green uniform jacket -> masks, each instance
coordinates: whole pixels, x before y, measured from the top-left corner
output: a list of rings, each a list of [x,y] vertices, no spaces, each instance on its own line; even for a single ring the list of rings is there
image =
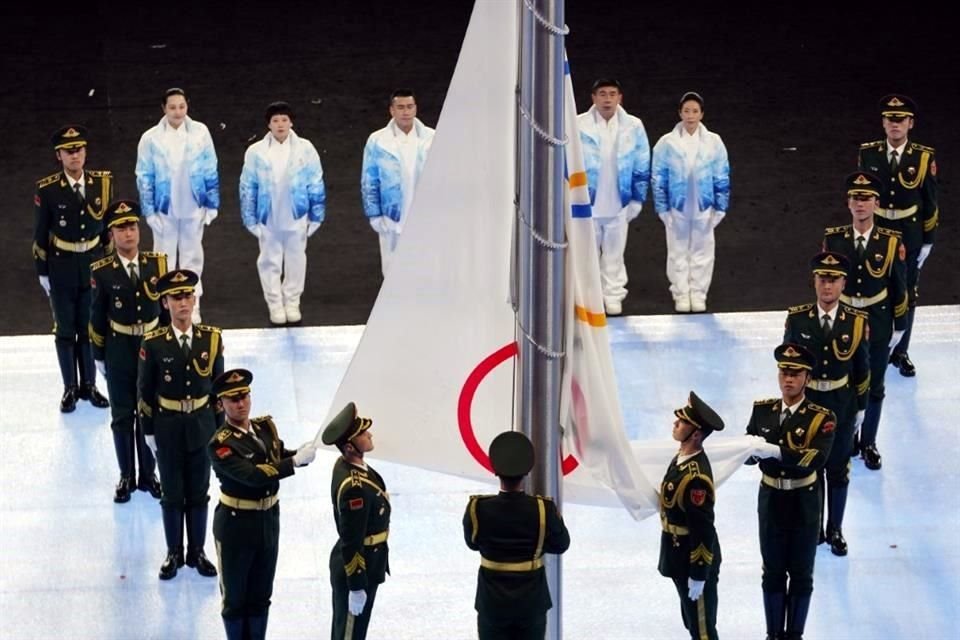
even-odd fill
[[[103,255],[105,245],[103,216],[112,196],[113,181],[110,171],[84,171],[85,203],[81,204],[64,174],[58,172],[38,181],[34,202],[35,208],[33,254],[37,274],[49,276],[52,286],[87,286],[90,278],[89,267],[91,262]],[[80,253],[59,248],[54,243],[54,237],[68,243],[84,242],[100,239],[99,244],[87,251]]]
[[[262,446],[249,434],[227,423],[210,439],[207,446],[212,467],[220,482],[222,494],[235,498],[249,500],[259,500],[277,495],[280,480],[294,474],[293,451],[285,449],[270,415],[250,419],[252,432],[261,440]]]
[[[115,359],[108,344],[115,339],[140,342],[142,333],[138,336],[118,332],[111,328],[111,322],[129,327],[142,326],[160,318],[163,310],[155,287],[158,278],[167,272],[166,255],[162,253],[141,251],[137,257],[138,283],[134,286],[127,271],[123,269],[120,259],[114,254],[91,264],[91,283],[94,289],[89,330],[94,358],[98,360],[107,360],[108,367],[117,365],[126,351],[120,357]],[[136,370],[136,359],[131,363],[122,362]]]
[[[865,410],[870,386],[869,341],[869,322],[867,313],[839,303],[834,322],[828,335],[824,333],[817,305],[811,303],[789,308],[786,320],[784,342],[800,343],[818,358],[807,387],[816,387],[817,381],[835,381],[847,376],[848,383],[839,389],[827,391],[820,389],[816,397],[839,417],[849,406],[852,400],[856,403],[855,411]]]
[[[145,435],[155,435],[159,449],[165,446],[181,449],[185,441],[186,451],[194,451],[207,445],[223,415],[215,412],[216,399],[212,393],[212,381],[224,371],[223,348],[220,328],[204,325],[193,325],[189,359],[182,351],[171,326],[167,325],[145,335],[139,354],[138,383],[138,408]],[[160,397],[175,401],[208,398],[207,405],[188,414],[160,407]]]
[[[542,553],[563,553],[570,545],[569,533],[554,502],[548,498],[518,492],[500,492],[496,495],[471,496],[463,517],[464,536],[468,548],[481,552],[482,562],[498,563],[542,563]],[[527,618],[541,616],[553,606],[543,568],[507,571],[481,566],[478,571],[475,607],[479,615],[488,619],[508,623]]]
[[[332,550],[330,558],[330,572],[341,571],[346,573],[348,589],[352,591],[364,589],[368,586],[381,584],[389,572],[388,547],[385,536],[374,544],[373,536],[388,533],[391,507],[385,484],[381,476],[368,464],[366,469],[346,462],[341,456],[336,462],[332,473],[331,494],[335,521],[339,537]]]
[[[782,401],[776,398],[755,402],[751,418],[746,430],[747,434],[760,436],[769,442],[780,446],[782,459],[769,458],[760,460],[759,464],[763,473],[774,478],[800,479],[824,467],[833,441],[836,424],[836,415],[830,410],[804,399],[794,413],[781,426],[779,422],[782,409]]]
[[[851,265],[851,271],[847,278],[844,293],[844,302],[850,303],[850,298],[869,298],[882,295],[885,290],[887,294],[882,300],[867,307],[872,333],[881,332],[878,338],[884,336],[888,339],[891,331],[890,324],[898,330],[906,329],[908,305],[906,266],[906,251],[901,241],[900,233],[875,225],[865,246],[862,260],[857,254],[852,225],[826,228],[823,243],[823,249],[840,253],[847,257]]]
[[[902,232],[904,244],[911,253],[917,251],[922,244],[933,244],[939,218],[937,172],[934,149],[912,142],[908,142],[899,161],[896,176],[891,172],[885,139],[862,144],[859,151],[858,162],[860,168],[874,173],[886,187],[880,191],[879,208],[905,210],[915,206],[917,212],[897,220],[888,220],[878,215],[875,220],[879,225]]]
[[[714,511],[716,496],[710,463],[704,450],[694,456],[678,465],[676,456],[671,462],[660,486],[660,514],[663,532],[661,536],[659,570],[662,576],[674,578],[691,578],[705,582],[709,574],[717,572],[721,561],[721,551],[714,524]]]

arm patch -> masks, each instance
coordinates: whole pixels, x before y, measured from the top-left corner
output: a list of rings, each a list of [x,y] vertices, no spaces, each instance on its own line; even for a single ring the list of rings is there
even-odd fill
[[[362,497],[357,498],[353,498],[348,501],[348,507],[351,511],[355,510],[359,510],[363,508],[364,501]]]
[[[216,450],[216,454],[219,459],[222,460],[234,454],[230,447],[221,447]]]

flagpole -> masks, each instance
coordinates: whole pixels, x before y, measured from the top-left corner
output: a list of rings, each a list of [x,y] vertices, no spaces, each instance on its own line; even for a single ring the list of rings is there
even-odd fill
[[[560,399],[563,347],[565,242],[563,196],[564,155],[563,90],[564,66],[564,0],[521,0],[518,158],[519,174],[518,221],[519,301],[518,319],[520,367],[518,413],[521,430],[531,438],[537,451],[536,463],[531,476],[531,492],[561,500],[560,435]],[[547,616],[547,639],[562,639],[561,557],[546,556],[546,574],[554,605]]]

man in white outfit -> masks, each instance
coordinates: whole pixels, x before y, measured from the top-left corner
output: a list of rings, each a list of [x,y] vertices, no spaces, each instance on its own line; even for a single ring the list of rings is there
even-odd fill
[[[170,269],[186,269],[202,275],[204,259],[202,240],[204,228],[217,217],[219,205],[219,182],[217,170],[217,158],[209,131],[205,125],[188,117],[188,103],[184,91],[178,87],[165,91],[162,107],[164,115],[160,122],[142,135],[138,147],[136,178],[143,214],[154,235],[154,251],[166,254],[171,262]],[[198,283],[195,292],[196,300],[192,322],[201,322],[199,301],[202,294],[202,283]]]
[[[578,126],[582,143],[598,251],[605,310],[608,315],[619,315],[622,311],[622,302],[627,293],[626,284],[628,280],[624,258],[629,223],[638,216],[646,196],[650,178],[650,149],[646,131],[640,119],[627,113],[622,107],[622,91],[618,80],[600,79],[595,82],[592,89],[593,106],[586,112],[578,116]]]
[[[676,312],[706,312],[706,300],[713,274],[715,255],[714,230],[726,214],[729,203],[730,168],[726,149],[719,135],[708,130],[701,122],[704,114],[702,96],[689,91],[680,99],[679,112],[681,120],[671,131],[660,138],[653,151],[651,184],[655,208],[665,227],[667,247],[667,272]]]
[[[364,150],[361,180],[361,190],[364,212],[372,227],[379,235],[382,271],[385,278],[413,200],[416,183],[420,175],[433,139],[434,129],[426,126],[417,118],[417,106],[413,91],[409,89],[397,89],[391,95],[389,105],[390,120],[386,127],[376,131],[369,136]]]
[[[274,102],[268,106],[265,115],[269,132],[246,150],[239,186],[242,223],[259,241],[260,250],[257,266],[271,324],[281,325],[301,322],[300,300],[305,284],[307,238],[318,230],[325,216],[325,190],[322,167],[318,153],[310,141],[297,135],[293,129],[293,111],[288,103]]]

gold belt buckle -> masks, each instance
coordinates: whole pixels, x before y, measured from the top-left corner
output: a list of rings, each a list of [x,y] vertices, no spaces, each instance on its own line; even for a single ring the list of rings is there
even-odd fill
[[[193,400],[180,399],[180,410],[184,413],[188,413],[192,412],[193,408]]]

